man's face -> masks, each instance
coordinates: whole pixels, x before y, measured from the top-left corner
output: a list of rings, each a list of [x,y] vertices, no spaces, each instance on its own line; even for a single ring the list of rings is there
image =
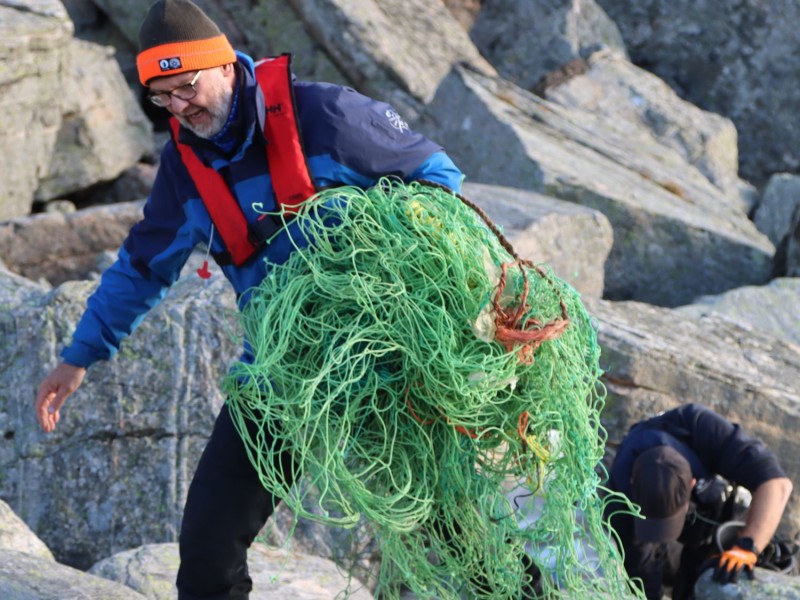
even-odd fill
[[[216,67],[202,71],[194,86],[197,94],[188,101],[172,96],[169,103],[165,108],[178,119],[179,123],[200,137],[208,139],[219,133],[224,126],[230,112],[233,96],[233,80],[231,67],[227,76],[225,67]],[[194,71],[156,79],[150,82],[150,93],[168,92],[190,83],[198,72]]]

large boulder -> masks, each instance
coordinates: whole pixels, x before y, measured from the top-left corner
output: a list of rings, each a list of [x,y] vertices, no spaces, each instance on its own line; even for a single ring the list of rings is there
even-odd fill
[[[747,286],[714,296],[706,296],[699,298],[692,304],[677,308],[676,313],[697,318],[708,315],[715,314],[758,332],[800,346],[800,278],[776,278],[764,286]]]
[[[467,62],[486,73],[495,74],[494,70],[473,45],[466,32],[442,2],[430,2],[426,0],[365,0],[358,2],[343,0],[289,0],[307,28],[337,64],[350,82],[360,91],[390,102],[409,119],[413,119],[424,104],[434,96],[441,82],[456,63]]]
[[[686,304],[699,295],[717,293],[743,285],[765,283],[771,276],[774,247],[730,200],[675,152],[654,141],[653,137],[582,110],[572,109],[548,102],[503,80],[491,78],[464,67],[457,67],[442,83],[434,100],[427,106],[425,126],[436,140],[444,143],[455,160],[473,181],[527,189],[603,211],[614,229],[614,244],[606,268],[606,296],[612,299],[633,299],[668,306]]]
[[[0,447],[0,494],[54,553],[59,561],[82,569],[113,553],[149,542],[175,541],[190,479],[223,399],[216,385],[239,352],[240,341],[236,339],[235,298],[219,274],[204,283],[196,276],[178,282],[125,343],[116,359],[92,366],[83,384],[62,409],[62,418],[55,433],[43,434],[34,417],[33,402],[38,384],[57,362],[59,348],[68,341],[94,284],[89,282],[69,282],[45,294],[42,287],[6,272],[0,274],[0,365],[0,421],[5,441]]]
[[[791,232],[793,214],[800,206],[800,176],[788,173],[781,173],[772,176],[769,180],[755,214],[754,221],[759,230],[769,237],[773,244],[777,246],[784,242]]]
[[[87,574],[74,568],[22,552],[0,549],[0,597],[11,600],[143,600],[147,597],[130,588],[97,576]]]
[[[149,123],[133,97],[109,48],[72,39],[73,26],[62,4],[56,0],[38,0],[24,5],[4,3],[0,8],[0,63],[0,86],[5,90],[0,99],[0,143],[10,151],[4,152],[0,168],[4,174],[0,188],[0,220],[30,213],[34,200],[46,201],[115,177],[152,149],[152,135]]]
[[[760,568],[755,568],[755,578],[752,582],[746,577],[740,577],[736,583],[721,585],[713,581],[712,577],[713,571],[709,570],[702,574],[695,586],[695,600],[800,600],[800,579],[795,575],[783,574]]]
[[[753,329],[713,315],[692,319],[672,310],[634,302],[614,302],[586,299],[588,311],[597,321],[604,381],[608,394],[601,421],[608,431],[607,448],[611,456],[632,424],[689,401],[703,404],[742,426],[749,433],[762,439],[777,456],[790,479],[800,481],[800,437],[789,434],[800,427],[800,346],[782,341]],[[794,494],[789,501],[781,526],[783,533],[792,536],[800,530],[800,499]]]
[[[604,286],[605,264],[613,245],[613,232],[609,221],[601,212],[533,192],[500,186],[471,183],[465,183],[463,190],[464,197],[482,209],[493,223],[497,225],[520,257],[551,268],[555,275],[567,282],[583,295],[602,297]]]
[[[112,180],[134,164],[143,156],[153,151],[153,138],[151,124],[138,104],[113,57],[113,49],[73,38],[70,44],[70,68],[58,83],[62,88],[60,102],[62,118],[51,159],[41,173],[34,199],[45,201],[83,189],[100,182]]]
[[[0,598],[12,600],[61,600],[66,599],[105,600],[109,598],[124,600],[144,597],[125,587],[93,576],[87,575],[75,569],[56,563],[52,554],[46,546],[11,509],[6,503],[0,500]]]
[[[480,51],[497,69],[500,75],[533,92],[549,75],[551,79],[570,69],[580,69],[582,60],[602,48],[611,48],[625,54],[624,42],[616,25],[594,0],[550,0],[534,2],[527,0],[497,0],[483,4],[469,35]]]
[[[62,121],[61,102],[64,92],[63,83],[69,68],[72,25],[62,4],[57,0],[38,0],[21,5],[5,3],[0,5],[0,86],[3,92],[0,96],[0,146],[5,149],[0,155],[0,220],[29,213],[40,173],[47,169]]]
[[[800,165],[800,125],[797,118],[797,107],[800,102],[800,88],[792,83],[800,79],[800,63],[787,57],[798,56],[800,45],[796,24],[800,18],[800,4],[793,2],[743,2],[737,0],[597,0],[620,28],[633,61],[643,65],[669,83],[683,97],[701,107],[725,115],[733,120],[740,134],[741,172],[746,179],[761,184],[774,172],[795,172]]]
[[[546,99],[566,107],[584,110],[614,123],[620,129],[628,129],[635,138],[648,136],[674,153],[694,168],[673,172],[671,176],[678,186],[707,186],[700,176],[722,191],[726,199],[739,213],[749,213],[758,200],[755,188],[738,177],[738,134],[732,121],[715,113],[703,110],[682,99],[662,80],[648,72],[635,66],[619,52],[601,51],[587,57],[585,71],[556,81],[542,88],[541,93]]]
[[[17,218],[0,224],[0,253],[8,269],[33,280],[45,279],[52,285],[58,285],[69,280],[86,279],[89,274],[98,270],[98,257],[102,252],[119,248],[132,225],[142,218],[143,201],[138,201],[104,206],[98,206],[71,213],[52,212]]]
[[[35,556],[41,559],[53,561],[54,557],[49,549],[11,509],[8,504],[0,499],[0,549],[13,551]]]
[[[372,594],[357,580],[348,581],[347,577],[333,562],[319,557],[293,552],[287,552],[256,543],[248,550],[248,566],[254,589],[250,594],[251,600],[269,600],[277,598],[290,598],[298,600],[329,600],[348,590],[347,597],[356,600],[371,600]],[[124,584],[153,600],[172,600],[176,593],[174,583],[179,563],[178,545],[166,544],[151,544],[119,553],[95,564],[89,572],[95,575]]]

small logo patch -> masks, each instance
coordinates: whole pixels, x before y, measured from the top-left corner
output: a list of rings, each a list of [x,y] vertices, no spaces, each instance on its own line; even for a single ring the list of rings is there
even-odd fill
[[[403,120],[397,112],[391,109],[387,109],[385,112],[385,116],[388,118],[390,125],[401,132],[408,130],[410,129],[406,121]]]
[[[159,66],[162,71],[167,71],[176,69],[181,68],[181,60],[177,56],[172,58],[167,58],[159,60]]]

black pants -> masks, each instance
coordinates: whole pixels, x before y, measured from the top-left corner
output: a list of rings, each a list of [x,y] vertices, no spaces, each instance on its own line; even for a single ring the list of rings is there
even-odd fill
[[[244,445],[232,422],[227,406],[223,406],[206,447],[202,455],[190,486],[184,511],[179,541],[181,562],[177,578],[179,600],[211,599],[216,600],[246,600],[252,588],[252,582],[247,569],[247,549],[274,510],[275,498],[264,488],[247,456]],[[284,455],[275,459],[281,461],[287,478],[291,472],[291,457]]]

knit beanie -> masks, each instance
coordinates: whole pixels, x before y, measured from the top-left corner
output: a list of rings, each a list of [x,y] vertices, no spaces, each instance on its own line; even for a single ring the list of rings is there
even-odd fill
[[[158,0],[151,7],[139,31],[139,53],[136,58],[140,82],[145,86],[154,78],[215,67],[236,62],[235,52],[227,38],[218,27],[199,7],[189,0]]]

